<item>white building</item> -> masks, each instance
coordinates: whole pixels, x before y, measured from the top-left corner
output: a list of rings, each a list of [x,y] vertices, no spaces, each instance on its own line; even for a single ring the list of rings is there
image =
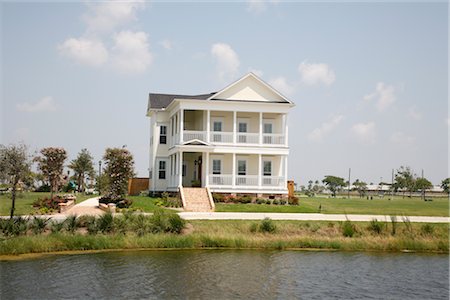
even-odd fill
[[[218,92],[193,96],[151,93],[149,97],[147,115],[150,119],[150,158],[149,171],[151,192],[171,191],[176,192],[182,187],[206,187],[211,192],[238,194],[242,193],[280,195],[287,195],[288,145],[288,131],[287,120],[288,112],[294,104],[254,74],[250,73]]]

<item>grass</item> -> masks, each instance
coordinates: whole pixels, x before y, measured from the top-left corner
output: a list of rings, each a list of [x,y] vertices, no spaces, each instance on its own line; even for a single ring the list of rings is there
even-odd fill
[[[33,202],[39,198],[50,197],[50,192],[24,192],[17,195],[16,200],[15,210],[14,215],[27,215],[35,213],[38,211],[32,206]],[[11,204],[11,194],[0,194],[0,215],[5,216],[10,214]],[[90,195],[77,194],[77,203],[78,203],[94,196]],[[59,194],[64,194],[63,192]]]
[[[125,234],[99,234],[91,235],[87,234],[51,233],[4,238],[0,243],[0,255],[6,255],[28,253],[40,253],[57,251],[123,249],[160,248],[176,248],[191,249],[214,248],[253,249],[317,249],[355,251],[412,251],[449,253],[449,243],[448,224],[436,224],[430,225],[434,230],[424,229],[425,224],[412,223],[408,225],[403,222],[398,222],[395,236],[391,232],[392,223],[381,223],[381,232],[377,233],[370,229],[370,222],[351,222],[355,232],[352,237],[344,237],[343,232],[344,222],[271,221],[276,228],[272,233],[251,230],[254,224],[262,224],[261,221],[231,220],[222,221],[191,221],[187,231],[183,234],[161,233],[154,234],[148,233],[140,236],[133,232]]]
[[[413,198],[397,196],[390,200],[387,197],[383,198],[375,197],[371,200],[356,197],[348,199],[344,198],[310,197],[301,197],[298,206],[271,205],[261,204],[232,204],[216,203],[216,211],[221,212],[268,212],[291,213],[316,213],[320,212],[327,214],[365,214],[388,215],[430,216],[449,216],[449,199],[446,197],[437,197],[430,201],[426,202],[417,197]],[[319,212],[319,206],[321,207]]]
[[[155,204],[158,200],[158,198],[154,198],[146,196],[127,196],[128,199],[132,199],[133,202],[130,208],[144,212],[149,213],[155,212],[157,210],[166,209]]]

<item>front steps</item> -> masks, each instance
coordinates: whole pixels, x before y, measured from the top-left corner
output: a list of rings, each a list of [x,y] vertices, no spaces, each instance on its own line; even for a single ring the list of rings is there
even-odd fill
[[[210,212],[214,210],[214,203],[211,194],[207,188],[198,188],[184,187],[180,187],[180,194],[184,209],[187,211],[198,212]]]

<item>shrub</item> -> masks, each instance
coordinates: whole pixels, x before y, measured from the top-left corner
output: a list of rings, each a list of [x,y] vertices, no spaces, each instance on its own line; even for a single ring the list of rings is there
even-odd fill
[[[56,195],[51,198],[47,197],[40,199],[42,198],[39,198],[33,202],[33,207],[41,209],[42,208],[46,208],[49,210],[55,210],[59,209],[59,203],[66,203],[67,199],[62,196]]]
[[[133,231],[139,236],[143,236],[146,233],[150,231],[150,225],[147,218],[144,215],[140,214],[133,219],[132,227],[131,225]]]
[[[236,199],[238,203],[240,203],[247,204],[252,202],[252,197],[248,195],[243,196],[239,197]]]
[[[35,192],[50,192],[50,186],[45,184],[40,186],[36,189],[35,188]]]
[[[372,219],[369,224],[367,228],[370,231],[377,234],[381,234],[381,233],[383,229],[383,223],[381,222],[376,219]]]
[[[266,219],[262,220],[259,228],[261,232],[263,232],[272,233],[276,231],[276,226],[270,218],[264,218]]]
[[[1,224],[1,229],[4,236],[16,236],[21,235],[26,233],[28,228],[28,219],[21,217],[14,217],[16,218],[5,219],[1,219],[0,226]]]
[[[68,232],[73,234],[79,226],[78,220],[76,215],[69,215],[64,222],[65,224],[65,228]]]
[[[64,227],[64,222],[62,221],[54,221],[50,223],[50,229],[52,233],[57,233],[61,232]]]
[[[113,218],[113,230],[118,233],[125,234],[128,228],[128,224],[126,218],[122,216],[117,216]]]
[[[249,231],[250,229],[250,232],[254,233],[258,231],[258,224],[256,223],[252,223],[250,226]]]
[[[280,205],[286,205],[287,204],[287,200],[281,199],[280,201]]]
[[[48,222],[49,222],[50,218],[45,218],[33,217],[33,218],[30,224],[29,223],[29,228],[31,229],[34,234],[40,234],[44,231],[46,227]]]
[[[342,228],[342,233],[344,237],[353,237],[353,236],[355,233],[355,228],[353,224],[352,224],[350,220],[347,220],[343,223]]]
[[[168,232],[180,234],[185,227],[186,225],[186,221],[179,216],[178,214],[174,213],[170,213],[168,219],[169,217],[169,223]]]
[[[103,204],[113,203],[115,204],[117,208],[128,208],[132,205],[132,201],[131,199],[127,199],[121,196],[115,196],[111,194],[107,194],[99,199],[99,203],[105,203]]]
[[[113,223],[114,219],[112,214],[110,213],[112,212],[107,212],[98,218],[97,223],[96,221],[98,230],[102,232],[103,233],[108,233],[112,232],[113,228]]]
[[[225,198],[223,194],[215,193],[212,194],[212,195],[214,202],[219,202],[217,203],[224,202],[225,202]]]
[[[295,196],[290,196],[288,199],[288,203],[291,205],[299,205],[299,198]]]
[[[257,204],[265,204],[266,202],[266,200],[261,198],[257,198],[256,201]]]
[[[434,229],[433,225],[426,223],[428,224],[423,224],[421,227],[421,233],[424,235],[429,235],[433,234],[434,230]]]
[[[276,199],[273,201],[274,206],[275,205],[279,205],[280,203],[280,201]]]

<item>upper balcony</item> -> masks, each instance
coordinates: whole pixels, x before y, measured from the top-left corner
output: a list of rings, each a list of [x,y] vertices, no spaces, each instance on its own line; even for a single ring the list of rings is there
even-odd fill
[[[180,110],[171,116],[169,123],[168,133],[169,139],[169,146],[179,145],[192,140],[197,140],[214,145],[251,146],[287,147],[288,143],[287,134],[286,114],[274,113],[254,113],[233,111],[185,110]]]

